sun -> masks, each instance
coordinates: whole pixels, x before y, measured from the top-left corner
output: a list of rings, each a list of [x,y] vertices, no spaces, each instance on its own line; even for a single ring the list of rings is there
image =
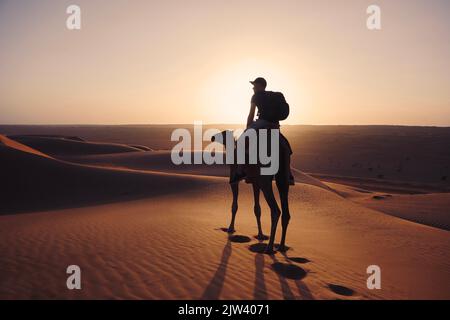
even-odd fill
[[[244,123],[249,110],[251,97],[253,95],[252,86],[249,82],[251,79],[251,73],[241,69],[231,68],[230,69],[222,70],[212,75],[207,81],[204,86],[204,90],[203,94],[205,109],[205,117],[208,119],[216,119],[212,122],[223,123]]]
[[[245,124],[250,107],[250,103],[253,92],[252,85],[248,82],[258,77],[263,77],[267,79],[268,83],[268,90],[278,91],[287,92],[292,96],[295,90],[290,79],[292,78],[288,72],[279,66],[274,66],[270,62],[258,61],[249,59],[211,72],[211,76],[206,79],[203,86],[201,96],[202,112],[209,123],[228,123]]]

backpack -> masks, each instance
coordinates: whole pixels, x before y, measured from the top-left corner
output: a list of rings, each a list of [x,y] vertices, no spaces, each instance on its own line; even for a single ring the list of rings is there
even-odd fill
[[[273,114],[274,116],[278,121],[285,120],[289,115],[290,110],[289,105],[286,101],[284,95],[280,92],[268,92],[269,94],[270,104],[272,107]]]

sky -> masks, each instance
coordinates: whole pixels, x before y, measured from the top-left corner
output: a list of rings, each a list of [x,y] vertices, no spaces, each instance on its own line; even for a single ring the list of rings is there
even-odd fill
[[[28,0],[0,0],[0,124],[138,124],[189,123],[200,121],[207,123],[245,123],[249,109],[252,89],[248,81],[262,75],[268,82],[268,90],[283,92],[292,110],[285,124],[385,124],[450,126],[450,0],[239,0],[132,0]],[[73,3],[81,7],[81,30],[67,30],[66,25],[66,8]],[[368,30],[366,8],[373,3],[381,8],[381,30]]]

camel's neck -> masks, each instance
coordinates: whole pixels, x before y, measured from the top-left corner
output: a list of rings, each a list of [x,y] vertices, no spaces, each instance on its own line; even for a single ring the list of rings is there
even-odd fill
[[[236,145],[232,148],[234,149],[226,149],[225,153],[226,159],[225,159],[227,164],[231,165],[229,166],[233,166],[237,165],[237,152]],[[233,156],[231,157],[230,158],[230,153]]]

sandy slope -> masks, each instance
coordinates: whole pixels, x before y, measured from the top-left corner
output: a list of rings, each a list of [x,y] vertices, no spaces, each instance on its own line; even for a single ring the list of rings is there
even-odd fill
[[[3,139],[4,144],[0,144],[0,179],[3,187],[0,193],[0,214],[6,214],[62,208],[76,207],[102,203],[114,202],[159,194],[178,193],[190,188],[199,187],[207,188],[209,184],[199,177],[184,175],[172,175],[162,172],[140,172],[136,171],[116,170],[78,165],[43,156],[37,151],[29,148],[27,149],[20,144]]]
[[[40,156],[47,158],[51,157],[44,153],[30,147],[15,140],[13,140],[3,135],[0,135],[0,146],[5,146],[15,150],[19,150],[28,153],[35,155]]]
[[[171,160],[171,151],[155,151],[153,152],[133,152],[110,154],[79,156],[67,156],[62,158],[70,162],[85,164],[111,168],[115,168],[139,170],[153,170],[174,173],[192,174],[199,175],[229,177],[229,167],[219,164],[207,165],[203,164],[199,165],[189,165],[185,164],[175,165]],[[332,189],[324,183],[294,168],[292,172],[297,182],[313,185],[332,191]],[[200,153],[197,151],[191,153],[191,159],[194,159],[194,153]],[[224,157],[223,153],[219,153]]]
[[[131,152],[142,151],[142,149],[122,144],[90,142],[85,141],[77,137],[53,136],[18,135],[8,136],[13,140],[49,155],[54,156],[79,155],[99,154]]]
[[[398,217],[423,224],[450,231],[450,193],[409,194],[399,194],[380,192],[375,192],[353,187],[330,183],[326,183],[341,195],[350,200],[369,208]]]
[[[450,298],[450,233],[387,215],[364,207],[337,194],[316,186],[300,183],[291,189],[291,221],[288,239],[290,249],[285,257],[281,252],[272,257],[254,252],[260,249],[258,241],[252,238],[256,231],[251,190],[247,185],[241,187],[237,226],[238,232],[231,238],[220,229],[228,224],[231,195],[226,178],[168,173],[125,171],[83,166],[46,158],[0,144],[1,157],[2,173],[9,179],[0,203],[15,203],[34,201],[28,206],[46,204],[51,205],[60,198],[75,201],[71,204],[100,200],[114,203],[80,208],[25,214],[0,215],[0,298],[127,298],[174,299],[178,298],[231,299],[285,299]],[[82,269],[82,291],[66,290],[66,266],[77,263]],[[382,289],[371,291],[366,288],[366,267],[372,264],[380,265],[382,272]],[[124,202],[127,190],[146,199]],[[269,215],[267,206],[263,203],[263,227],[268,230]],[[19,190],[23,191],[19,198],[11,199]],[[31,190],[40,196],[30,196]],[[13,188],[18,180],[20,188]]]
[[[370,179],[378,185],[393,184],[397,187],[398,182],[407,187],[433,189],[437,192],[450,192],[450,127],[384,126],[367,126],[361,125],[351,126],[339,125],[335,126],[307,125],[282,125],[281,131],[289,140],[294,151],[292,165],[302,171],[330,177],[347,177]],[[91,141],[105,141],[131,145],[138,144],[158,149],[170,150],[178,142],[170,141],[171,132],[179,128],[186,128],[192,132],[192,124],[173,124],[171,125],[125,125],[77,126],[73,125],[53,126],[10,126],[0,125],[0,133],[11,134],[39,134],[72,136],[80,136]],[[214,124],[202,126],[204,130],[214,128],[222,130],[242,128],[242,125]]]
[[[394,218],[363,208],[322,189],[301,184],[292,189],[292,217],[288,242],[292,248],[286,255],[303,263],[292,262],[279,253],[272,257],[251,252],[249,247],[259,243],[252,238],[256,230],[252,212],[251,194],[247,188],[243,188],[238,219],[238,235],[249,237],[251,242],[237,243],[229,241],[226,234],[219,229],[227,224],[230,197],[225,181],[219,184],[213,182],[207,191],[197,189],[178,195],[162,195],[145,200],[63,211],[5,216],[0,217],[1,298],[201,298],[268,298],[331,299],[347,297],[336,294],[328,288],[329,284],[342,285],[355,291],[353,298],[450,298],[448,283],[450,279],[450,236],[447,232]],[[82,268],[83,290],[75,293],[65,289],[65,268],[70,264],[77,264]],[[382,291],[369,291],[365,286],[365,270],[369,264],[378,264],[382,269]],[[273,264],[278,263],[293,265],[290,275],[298,280],[287,278],[288,274],[275,272]],[[263,206],[264,228],[268,229],[268,209]]]

